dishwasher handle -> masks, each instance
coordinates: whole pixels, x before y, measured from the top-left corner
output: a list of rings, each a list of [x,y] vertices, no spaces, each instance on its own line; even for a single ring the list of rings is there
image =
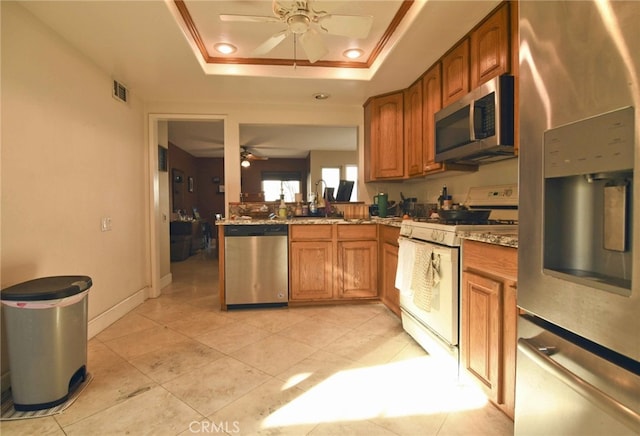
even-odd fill
[[[288,236],[288,228],[286,224],[241,224],[239,225],[225,225],[224,232],[225,237],[241,237],[284,236]]]

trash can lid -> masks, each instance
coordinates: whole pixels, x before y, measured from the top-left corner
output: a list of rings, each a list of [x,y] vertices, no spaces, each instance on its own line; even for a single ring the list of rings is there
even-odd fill
[[[88,289],[92,286],[92,281],[90,277],[86,276],[55,276],[35,279],[8,287],[0,291],[1,300],[18,301],[27,301],[50,300],[63,298],[78,294]]]

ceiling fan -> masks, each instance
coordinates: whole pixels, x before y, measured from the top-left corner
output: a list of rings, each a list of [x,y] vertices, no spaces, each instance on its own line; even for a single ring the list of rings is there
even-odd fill
[[[250,151],[245,147],[241,147],[240,150],[241,166],[246,168],[250,166],[251,162],[252,161],[263,160],[267,160],[270,158],[256,155]]]
[[[272,7],[274,16],[262,16],[227,14],[219,14],[220,20],[225,21],[258,22],[270,22],[287,24],[287,28],[273,35],[253,51],[252,55],[263,55],[271,51],[285,39],[292,34],[294,35],[294,42],[299,41],[310,62],[313,63],[325,56],[328,52],[319,33],[313,26],[317,27],[321,31],[329,34],[357,38],[365,38],[369,34],[373,20],[373,16],[357,15],[347,15],[333,14],[323,11],[317,11],[310,5],[312,0],[297,0],[288,2],[289,7],[276,0],[273,0]]]

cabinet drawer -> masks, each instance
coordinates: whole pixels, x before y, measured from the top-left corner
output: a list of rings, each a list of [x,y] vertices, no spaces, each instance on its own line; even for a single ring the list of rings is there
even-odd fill
[[[290,226],[290,240],[332,240],[333,228],[334,226],[330,224],[304,224],[298,225],[294,224]]]
[[[376,240],[377,238],[377,226],[372,224],[346,224],[342,225],[337,225],[337,230],[338,240]]]
[[[400,231],[400,227],[392,227],[385,225],[381,224],[379,227],[379,238],[382,243],[387,243],[396,247],[399,245],[398,240]]]
[[[465,240],[463,243],[463,253],[464,259],[463,264],[464,270],[479,270],[498,277],[505,278],[509,280],[517,281],[517,249],[477,241]]]

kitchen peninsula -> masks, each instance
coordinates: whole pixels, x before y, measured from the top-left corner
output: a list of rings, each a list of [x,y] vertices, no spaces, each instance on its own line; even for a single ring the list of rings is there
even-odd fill
[[[354,219],[315,217],[300,217],[288,219],[253,219],[249,218],[221,220],[217,222],[219,239],[220,302],[222,310],[227,310],[226,298],[228,290],[225,285],[225,226],[253,226],[286,225],[288,230],[288,259],[281,259],[288,265],[289,287],[288,305],[298,305],[378,301],[380,293],[378,275],[380,257],[378,253],[379,249],[378,234],[381,226],[399,230],[401,218],[380,218]]]

